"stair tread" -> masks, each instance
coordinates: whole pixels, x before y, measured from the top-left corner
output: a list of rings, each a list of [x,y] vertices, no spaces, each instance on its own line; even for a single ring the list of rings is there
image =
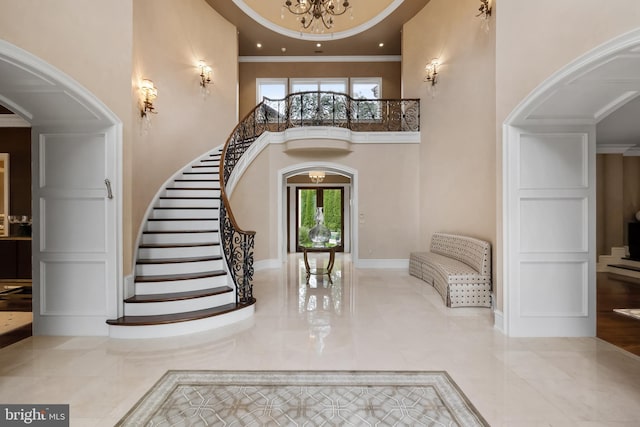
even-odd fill
[[[248,307],[256,303],[254,298],[248,303],[232,303],[212,308],[182,313],[160,315],[140,316],[124,316],[117,319],[107,320],[108,325],[121,326],[143,326],[176,323],[207,318],[224,314]]]
[[[209,261],[217,261],[222,259],[222,255],[213,255],[211,256],[192,257],[176,258],[156,258],[138,259],[136,263],[148,265],[149,264],[161,264],[184,263],[196,262]]]
[[[160,231],[143,231],[143,234],[188,234],[209,233],[216,233],[220,231],[218,230],[213,229],[209,230],[182,230]]]
[[[197,247],[216,246],[220,246],[220,242],[203,242],[201,243],[177,243],[155,244],[143,244],[139,245],[139,248],[147,249],[162,248],[180,248]]]
[[[174,182],[218,182],[221,180],[217,179],[175,179]]]
[[[211,197],[193,196],[161,196],[160,199],[215,199],[219,200],[221,198],[213,196]]]
[[[611,267],[623,269],[640,272],[640,267],[631,265],[621,264],[608,264],[609,267]]]
[[[134,281],[138,283],[147,282],[158,282],[175,281],[195,279],[214,277],[223,276],[227,274],[225,270],[217,270],[213,271],[203,272],[165,275],[141,276],[136,276]]]
[[[125,302],[130,303],[145,303],[164,302],[185,300],[219,295],[231,292],[233,292],[233,288],[226,286],[217,287],[190,291],[170,293],[139,295],[134,295],[134,296],[126,299]]]
[[[166,190],[170,190],[191,191],[195,190],[198,191],[213,191],[221,189],[218,187],[167,187]]]

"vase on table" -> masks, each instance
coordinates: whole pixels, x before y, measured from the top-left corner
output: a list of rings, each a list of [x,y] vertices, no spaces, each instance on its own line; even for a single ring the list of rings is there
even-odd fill
[[[329,242],[331,233],[329,229],[325,226],[324,221],[323,207],[317,207],[316,210],[316,214],[315,218],[316,222],[315,226],[309,230],[309,237],[314,247],[323,247]]]

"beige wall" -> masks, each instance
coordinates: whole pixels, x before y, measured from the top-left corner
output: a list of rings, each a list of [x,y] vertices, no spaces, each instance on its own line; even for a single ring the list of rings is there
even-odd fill
[[[359,217],[357,226],[359,235],[358,241],[359,258],[364,259],[407,259],[409,252],[417,248],[418,208],[418,158],[419,146],[415,144],[352,144],[350,153],[310,152],[297,151],[293,154],[286,153],[284,145],[272,145],[266,148],[251,165],[234,191],[231,200],[235,216],[240,227],[256,231],[255,256],[256,261],[278,259],[277,235],[279,220],[277,213],[279,201],[277,195],[278,185],[277,172],[283,168],[302,163],[317,161],[336,163],[358,171],[359,188],[358,201]],[[308,141],[315,146],[321,145],[323,141]]]
[[[597,154],[597,192],[596,196],[597,202],[597,255],[610,255],[612,247],[621,247],[628,244],[627,223],[636,222],[635,214],[640,208],[640,157],[625,157],[621,154]]]
[[[0,37],[32,53],[65,72],[94,94],[119,117],[123,124],[123,168],[124,208],[123,265],[125,274],[129,274],[132,264],[133,247],[144,212],[162,183],[178,169],[190,160],[225,141],[236,122],[238,74],[236,32],[234,27],[221,17],[203,0],[128,0],[106,1],[66,0],[0,0]],[[153,79],[159,91],[152,128],[146,135],[141,135],[137,86],[141,78]],[[204,100],[199,91],[196,63],[200,59],[206,59],[213,68],[213,84],[208,98]]]
[[[123,256],[125,272],[130,268],[132,240],[131,205],[131,171],[133,166],[131,157],[132,133],[131,81],[133,18],[132,0],[104,1],[69,0],[0,0],[0,38],[18,46],[56,67],[84,86],[98,98],[123,122],[123,207],[124,251]]]
[[[435,231],[455,232],[480,238],[495,243],[496,239],[495,128],[495,69],[494,32],[484,33],[474,13],[478,6],[476,0],[462,0],[454,2],[446,0],[431,0],[423,10],[403,27],[403,74],[404,98],[421,97],[421,131],[419,195],[420,207],[419,247],[427,250],[431,236]],[[435,97],[431,97],[423,80],[425,66],[434,58],[439,58],[441,63]]]
[[[382,98],[401,98],[401,62],[349,62],[345,63],[329,62],[267,63],[242,62],[239,67],[240,107],[240,117],[242,118],[256,106],[256,78],[335,77],[382,77]]]
[[[526,96],[551,75],[590,50],[613,38],[640,26],[640,3],[636,0],[612,0],[604,7],[600,0],[540,0],[533,2],[526,0],[494,0],[494,9],[496,32],[496,96],[497,162],[496,174],[497,180],[497,224],[498,240],[497,244],[498,266],[497,286],[501,287],[501,240],[502,220],[501,214],[502,198],[501,190],[502,182],[502,126],[507,117]],[[497,306],[502,307],[501,294]]]
[[[133,137],[132,208],[133,234],[137,235],[144,214],[150,202],[162,184],[180,168],[198,156],[225,142],[237,121],[237,56],[236,29],[219,15],[203,0],[135,0],[134,5],[133,71],[130,79],[134,90]],[[137,86],[143,78],[151,79],[159,91],[155,104],[158,113],[151,116],[152,126],[145,135],[140,132],[141,120],[137,106],[138,98]],[[199,71],[196,66],[200,59],[206,60],[213,70],[213,83],[210,87],[210,94],[205,98],[201,95]]]

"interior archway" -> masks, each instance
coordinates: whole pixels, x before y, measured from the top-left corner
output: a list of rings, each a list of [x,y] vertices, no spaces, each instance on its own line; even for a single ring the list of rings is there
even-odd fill
[[[279,258],[278,262],[282,263],[287,257],[287,178],[303,173],[318,169],[348,177],[351,182],[350,187],[350,200],[344,202],[350,204],[350,212],[349,216],[350,230],[350,250],[354,264],[357,265],[358,261],[358,176],[357,170],[337,163],[329,162],[306,162],[289,166],[278,171],[278,199],[280,202],[278,205],[278,249]]]
[[[122,126],[120,119],[89,91],[63,72],[28,52],[0,39],[0,103],[32,125],[32,155],[36,166],[32,168],[33,260],[33,293],[34,335],[108,335],[106,319],[117,316],[120,309],[118,302],[122,300],[122,184],[121,180]]]
[[[503,125],[503,282],[504,324],[498,326],[511,336],[594,336],[596,320],[595,305],[595,227],[595,186],[596,124],[640,94],[640,28],[605,43],[567,65],[540,85],[510,115]]]

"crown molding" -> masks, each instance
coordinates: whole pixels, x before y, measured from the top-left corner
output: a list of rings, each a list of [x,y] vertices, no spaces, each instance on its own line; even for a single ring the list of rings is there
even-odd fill
[[[253,62],[255,63],[262,62],[266,63],[271,62],[290,62],[294,63],[305,62],[339,62],[343,63],[356,62],[401,62],[403,56],[399,55],[372,55],[368,56],[240,56],[238,59],[239,62]]]

